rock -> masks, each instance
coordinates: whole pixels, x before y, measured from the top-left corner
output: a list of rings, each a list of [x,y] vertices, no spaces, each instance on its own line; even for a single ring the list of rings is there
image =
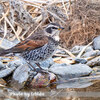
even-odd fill
[[[54,62],[52,58],[50,58],[46,60],[39,63],[41,68],[46,69],[48,69],[52,64],[53,66]],[[30,63],[34,66],[34,68],[38,67],[37,68],[39,67],[33,62]]]
[[[87,65],[91,67],[96,66],[100,66],[100,57],[97,57],[87,62]]]
[[[13,72],[16,68],[15,66],[11,66],[10,68],[8,67],[9,68],[4,68],[1,70],[0,71],[0,78],[1,78],[5,77]]]
[[[59,76],[57,77],[61,77],[58,79],[62,80],[66,80],[72,78],[78,77],[86,75],[89,75],[92,71],[92,70],[89,66],[85,64],[81,64],[69,65],[68,66],[65,64],[56,64],[52,65],[49,69],[49,71],[53,72],[55,74]]]
[[[46,60],[41,62],[40,63],[41,68],[49,68],[52,64],[53,66],[54,62],[52,58],[50,58]]]
[[[75,58],[75,62],[78,63],[84,64],[87,63],[87,60],[86,60],[82,58]]]
[[[49,84],[56,81],[56,75],[52,73],[48,72],[49,73],[39,73],[35,76],[30,85],[32,86],[30,87],[36,88],[37,87],[41,88],[42,87],[48,87],[46,86],[51,85]]]
[[[93,50],[88,52],[87,52],[82,55],[82,57],[84,57],[85,59],[85,57],[98,56],[100,55],[100,51],[98,50]]]
[[[6,39],[4,39],[1,44],[0,47],[0,48],[7,49],[11,48],[11,47],[15,46],[15,43],[10,41]],[[3,39],[1,38],[0,38],[1,41]]]
[[[77,80],[73,80],[66,82],[63,83],[63,81],[60,85],[59,83],[56,88],[59,89],[72,88],[85,88],[91,86],[93,83],[89,80],[86,79],[82,80],[80,78]]]
[[[0,70],[4,69],[5,67],[5,66],[0,60]]]
[[[94,37],[93,44],[93,49],[98,50],[100,50],[100,36],[99,36],[95,38]]]
[[[30,69],[27,65],[22,65],[18,67],[15,71],[13,75],[13,79],[11,83],[11,84],[13,87],[13,88],[17,89],[21,89],[25,84],[25,83],[29,77],[29,73]]]
[[[74,54],[76,55],[80,53],[81,51],[85,46],[74,46],[70,51]],[[89,48],[88,46],[84,52],[92,51],[93,50],[92,46],[89,46]]]
[[[6,63],[8,64],[2,64],[4,63],[0,62],[0,78],[6,77],[7,76],[13,72],[16,68],[22,64],[20,60],[20,59],[16,60]]]

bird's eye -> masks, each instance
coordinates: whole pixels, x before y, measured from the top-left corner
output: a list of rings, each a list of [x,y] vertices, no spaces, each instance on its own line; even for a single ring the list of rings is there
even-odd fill
[[[52,27],[52,29],[59,29],[56,27]]]

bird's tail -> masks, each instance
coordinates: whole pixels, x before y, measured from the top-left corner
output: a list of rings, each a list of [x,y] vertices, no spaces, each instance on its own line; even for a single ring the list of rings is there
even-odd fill
[[[0,50],[0,56],[3,56],[7,54],[11,53],[10,49],[6,50]]]

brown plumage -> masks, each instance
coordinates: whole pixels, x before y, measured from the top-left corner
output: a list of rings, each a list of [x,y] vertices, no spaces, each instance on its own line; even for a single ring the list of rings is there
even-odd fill
[[[9,49],[0,51],[0,55],[2,56],[9,53],[20,53],[28,50],[32,50],[40,47],[46,44],[47,42],[48,44],[48,37],[41,34],[36,34],[38,35],[34,35],[30,37],[25,40],[22,41],[13,47]]]

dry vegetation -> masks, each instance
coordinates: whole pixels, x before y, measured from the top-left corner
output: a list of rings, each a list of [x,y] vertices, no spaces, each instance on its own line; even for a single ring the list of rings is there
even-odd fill
[[[3,37],[2,41],[5,37],[6,38],[11,41],[13,41],[17,39],[20,41],[25,39],[25,38],[30,36],[30,35],[44,27],[45,27],[45,25],[51,22],[55,22],[60,23],[63,27],[64,25],[65,29],[61,34],[61,39],[64,47],[67,48],[71,47],[77,44],[79,45],[82,44],[86,44],[91,41],[92,41],[93,38],[100,34],[99,32],[100,30],[100,2],[96,3],[97,2],[91,2],[94,0],[36,0],[0,0],[0,36]]]

